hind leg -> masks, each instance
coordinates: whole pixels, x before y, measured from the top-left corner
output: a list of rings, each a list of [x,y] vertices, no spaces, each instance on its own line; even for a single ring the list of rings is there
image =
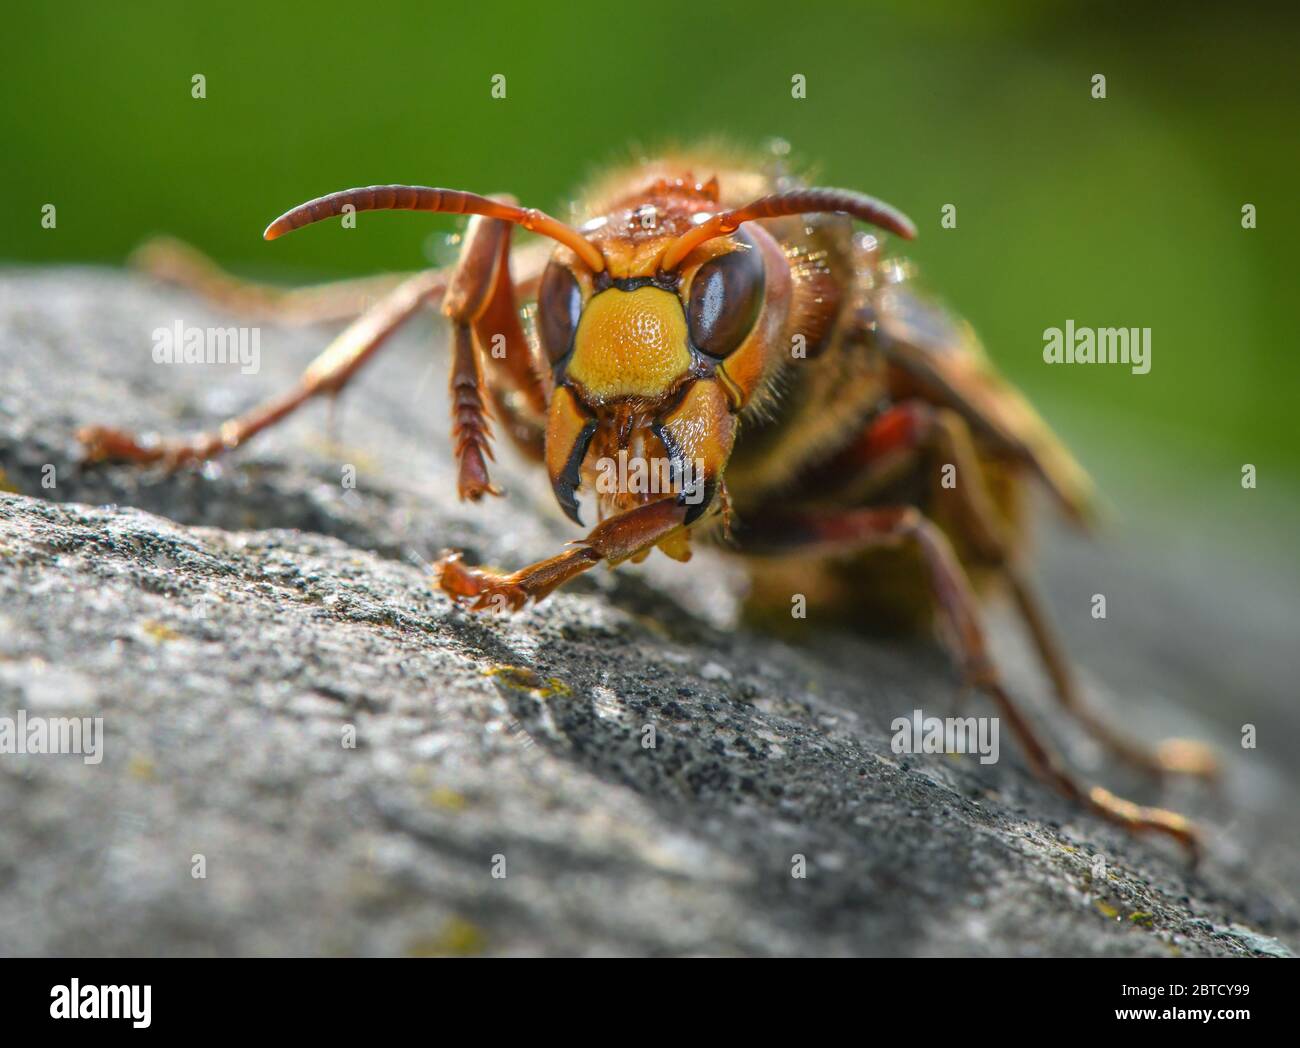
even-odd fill
[[[1188,818],[1161,808],[1141,806],[1076,778],[1007,692],[987,647],[977,599],[961,564],[942,530],[913,507],[812,511],[789,511],[774,506],[770,512],[755,513],[747,530],[735,532],[743,548],[754,552],[817,551],[836,556],[911,543],[921,552],[948,640],[966,682],[987,695],[1010,725],[1038,775],[1070,799],[1132,832],[1156,832],[1175,838],[1195,856],[1199,853],[1199,834]]]
[[[1117,730],[1083,700],[1070,663],[1027,574],[1017,557],[989,493],[969,424],[958,412],[918,399],[903,401],[881,414],[855,444],[833,465],[823,483],[840,483],[859,504],[892,478],[927,465],[927,458],[955,466],[955,487],[937,489],[938,497],[948,501],[964,537],[982,562],[994,567],[1006,582],[1017,609],[1052,685],[1056,701],[1104,748],[1119,759],[1146,772],[1156,774],[1186,774],[1208,779],[1217,776],[1219,766],[1208,746],[1190,739],[1165,739],[1152,748]]]
[[[959,514],[989,563],[996,567],[1008,586],[1018,612],[1052,684],[1057,701],[1100,745],[1128,764],[1152,774],[1184,774],[1213,779],[1218,774],[1218,764],[1209,747],[1193,740],[1177,738],[1165,739],[1152,748],[1119,731],[1083,700],[1067,656],[1023,565],[1019,563],[1000,528],[978,461],[967,421],[953,411],[937,409],[932,420],[938,436],[937,447],[957,466],[958,486],[943,491],[957,504]]]

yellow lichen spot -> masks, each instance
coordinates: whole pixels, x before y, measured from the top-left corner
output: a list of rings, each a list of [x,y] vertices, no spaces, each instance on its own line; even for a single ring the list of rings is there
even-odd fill
[[[405,951],[408,956],[419,957],[471,956],[483,952],[486,945],[486,935],[478,926],[462,918],[452,916],[438,933],[416,938],[408,943]]]
[[[493,677],[506,686],[516,690],[527,691],[541,699],[573,694],[571,688],[559,678],[553,677],[544,680],[534,671],[526,667],[500,665],[487,668],[482,671],[485,675]]]
[[[464,795],[448,787],[441,786],[430,789],[426,795],[427,802],[434,807],[451,811],[459,811],[464,809],[468,802]]]
[[[1109,919],[1119,919],[1119,911],[1114,907],[1103,901],[1099,900],[1094,903],[1097,910]]]
[[[137,754],[132,756],[128,763],[127,772],[130,777],[138,781],[146,782],[155,780],[155,767],[152,761],[146,757]]]
[[[1129,921],[1147,928],[1152,927],[1154,922],[1154,914],[1147,911],[1137,911],[1129,915]]]
[[[507,686],[521,690],[530,690],[540,685],[540,679],[534,671],[526,667],[506,665],[499,665],[486,668],[482,671],[484,675],[494,677]]]
[[[157,643],[162,643],[179,639],[182,635],[168,626],[155,620],[145,620],[141,625],[143,632]]]

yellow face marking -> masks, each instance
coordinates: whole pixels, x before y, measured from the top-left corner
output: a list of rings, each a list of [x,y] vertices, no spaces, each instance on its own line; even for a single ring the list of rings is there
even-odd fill
[[[555,392],[549,409],[545,442],[545,458],[549,476],[553,485],[560,481],[569,465],[569,459],[589,419],[579,410],[572,393],[564,387],[559,387]]]
[[[683,458],[692,464],[702,462],[706,477],[711,480],[721,476],[730,456],[735,437],[735,420],[723,385],[715,380],[702,379],[695,382],[677,407],[662,419],[662,426]]]
[[[667,291],[649,286],[626,292],[614,288],[594,295],[586,306],[577,328],[574,351],[566,372],[590,398],[600,401],[623,396],[653,398],[666,395],[691,368],[686,319],[679,298]]]

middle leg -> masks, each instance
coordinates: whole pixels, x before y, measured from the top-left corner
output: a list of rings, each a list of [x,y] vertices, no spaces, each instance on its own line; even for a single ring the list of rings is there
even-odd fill
[[[124,430],[103,426],[85,426],[76,434],[85,449],[86,461],[119,460],[143,464],[162,463],[171,467],[208,460],[236,447],[290,415],[309,400],[320,395],[337,395],[358,371],[408,318],[443,290],[447,280],[441,271],[429,271],[410,278],[345,330],[306,368],[295,387],[221,424],[217,430],[190,437],[148,442]]]

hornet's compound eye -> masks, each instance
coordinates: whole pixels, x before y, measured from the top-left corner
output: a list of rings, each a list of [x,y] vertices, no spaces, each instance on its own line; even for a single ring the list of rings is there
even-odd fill
[[[556,364],[570,352],[582,309],[581,290],[572,272],[564,266],[552,261],[545,270],[538,292],[538,331],[542,346],[552,364]]]
[[[701,266],[692,278],[687,312],[691,339],[696,348],[712,357],[723,358],[739,347],[754,326],[762,305],[764,282],[763,264],[759,253],[754,247],[747,247],[712,259]]]

